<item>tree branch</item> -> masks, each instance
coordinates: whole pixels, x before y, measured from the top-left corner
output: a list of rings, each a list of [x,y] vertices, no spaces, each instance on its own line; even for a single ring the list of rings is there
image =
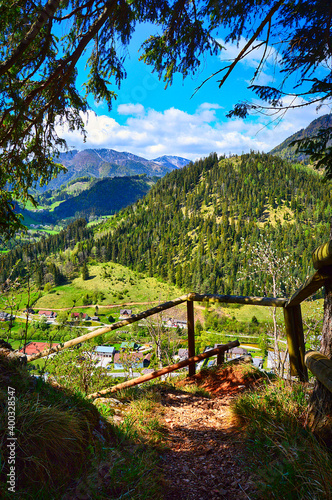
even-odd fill
[[[46,5],[39,15],[38,18],[31,27],[29,31],[13,53],[6,61],[0,64],[0,77],[6,73],[22,56],[22,55],[31,44],[40,32],[43,27],[54,15],[54,14],[59,7],[60,0],[48,0]]]
[[[222,79],[219,84],[219,89],[223,85],[226,80],[238,62],[245,56],[247,51],[252,44],[257,38],[267,23],[270,23],[273,15],[279,8],[284,2],[284,0],[279,0],[271,9],[265,18],[262,22],[257,29],[254,34],[239,53],[230,66],[226,74]]]

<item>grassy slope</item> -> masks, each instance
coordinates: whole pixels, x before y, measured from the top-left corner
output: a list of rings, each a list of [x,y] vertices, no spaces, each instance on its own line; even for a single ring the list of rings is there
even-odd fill
[[[91,304],[95,305],[92,295],[97,292],[104,292],[105,299],[97,302],[102,312],[103,306],[127,304],[132,302],[142,303],[147,302],[139,308],[144,309],[149,308],[149,302],[163,302],[181,296],[184,292],[179,288],[152,277],[146,277],[119,264],[111,263],[93,265],[89,266],[90,279],[83,281],[81,277],[73,279],[72,283],[56,287],[51,292],[45,294],[35,302],[34,307],[38,309],[53,308],[51,309],[71,308],[75,299],[77,305],[88,312],[88,308],[84,308],[82,300],[83,296],[87,294],[91,296]],[[245,323],[249,323],[254,315],[261,322],[272,322],[271,308],[250,305],[234,307],[221,307],[222,311],[227,315]],[[312,302],[306,302],[302,304],[302,313],[304,317],[313,314],[318,317],[323,313],[323,299]],[[278,321],[283,322],[283,316],[281,308],[277,308]],[[196,317],[202,317],[201,308],[196,304]],[[105,269],[109,277],[104,276]]]
[[[81,277],[75,278],[72,283],[54,288],[54,292],[43,295],[34,305],[35,308],[60,308],[71,307],[73,304],[73,299],[77,301],[76,306],[82,306],[82,297],[87,294],[92,295],[97,292],[103,292],[105,298],[99,305],[125,304],[132,302],[145,302],[156,301],[163,302],[176,297],[180,296],[183,292],[178,288],[151,277],[146,277],[135,272],[121,265],[112,263],[113,264],[99,264],[89,266],[90,279],[83,281]],[[107,277],[103,274],[106,270]],[[94,304],[93,299],[91,304]]]

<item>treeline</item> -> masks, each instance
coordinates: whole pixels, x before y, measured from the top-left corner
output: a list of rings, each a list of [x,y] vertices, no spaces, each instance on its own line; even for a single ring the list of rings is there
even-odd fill
[[[37,259],[45,261],[53,253],[52,260],[66,277],[89,259],[118,262],[138,271],[167,280],[187,290],[193,290],[197,292],[253,294],[264,285],[265,275],[258,276],[254,281],[250,278],[239,280],[239,269],[245,275],[248,260],[241,250],[244,241],[247,245],[255,245],[263,235],[281,256],[288,255],[298,263],[298,268],[289,271],[302,281],[310,270],[312,251],[328,238],[331,213],[331,183],[323,183],[319,175],[304,168],[297,168],[274,156],[253,153],[244,155],[218,159],[216,154],[168,174],[156,183],[145,197],[123,210],[94,233],[86,227],[84,220],[78,221],[63,232],[35,245],[11,252],[3,260],[1,275],[19,259]],[[72,269],[66,274],[65,265]]]
[[[0,283],[4,283],[9,276],[13,280],[18,277],[24,277],[32,272],[34,279],[40,286],[52,280],[55,285],[63,283],[66,279],[73,277],[75,269],[75,264],[70,257],[72,253],[79,241],[87,241],[93,237],[93,233],[92,229],[87,227],[87,223],[85,219],[78,219],[57,234],[43,238],[36,242],[15,248],[6,254],[2,255],[0,261]]]

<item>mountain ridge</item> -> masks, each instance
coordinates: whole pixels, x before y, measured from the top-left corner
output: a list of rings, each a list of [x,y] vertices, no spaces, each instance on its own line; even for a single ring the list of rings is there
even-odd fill
[[[277,146],[268,153],[293,162],[301,162],[305,164],[309,164],[309,156],[302,153],[296,153],[296,146],[292,146],[290,145],[293,141],[314,136],[318,131],[319,129],[324,128],[332,127],[332,115],[326,114],[310,122],[308,126],[298,131],[290,136]]]
[[[153,176],[162,177],[175,168],[181,167],[189,163],[189,159],[167,155],[156,160],[149,160],[129,152],[120,152],[112,149],[102,148],[89,148],[82,150],[74,150],[60,153],[56,160],[67,168],[67,173],[62,172],[58,176],[45,186],[38,188],[39,193],[51,189],[58,189],[65,183],[72,181],[76,178],[84,176],[88,176],[97,178],[112,177],[118,177],[145,174],[151,177]]]

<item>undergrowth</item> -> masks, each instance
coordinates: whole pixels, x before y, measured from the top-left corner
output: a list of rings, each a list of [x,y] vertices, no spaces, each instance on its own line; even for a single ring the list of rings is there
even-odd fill
[[[284,500],[332,500],[332,454],[305,425],[308,403],[308,395],[305,388],[299,383],[287,383],[281,380],[271,383],[264,383],[262,387],[254,391],[245,393],[234,400],[233,410],[236,415],[245,421],[247,434],[247,446],[245,464],[258,478],[256,485],[263,497]]]
[[[126,498],[137,500],[161,499],[161,488],[158,473],[158,445],[161,434],[161,428],[157,415],[153,415],[154,397],[140,392],[140,397],[124,397],[127,407],[126,416],[121,425],[114,425],[106,404],[99,409],[79,394],[69,390],[54,386],[39,379],[32,378],[25,367],[0,355],[0,498],[9,499],[15,496],[21,500],[68,500],[74,498],[85,498],[107,500]],[[13,388],[15,395],[15,492],[8,490],[10,485],[7,480],[9,469],[9,458],[7,445],[9,441],[8,418],[8,387]]]

